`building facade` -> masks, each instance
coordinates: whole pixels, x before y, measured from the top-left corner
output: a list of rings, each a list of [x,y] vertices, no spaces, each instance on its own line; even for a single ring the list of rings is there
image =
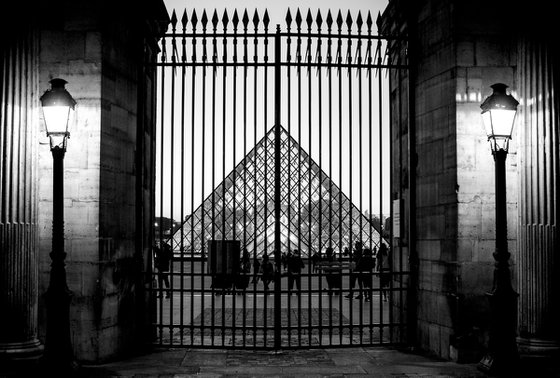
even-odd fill
[[[514,285],[518,294],[518,346],[523,353],[551,353],[558,350],[560,337],[558,322],[559,268],[558,235],[559,135],[558,102],[555,91],[558,86],[558,52],[548,29],[550,9],[518,10],[502,2],[422,0],[391,0],[379,22],[382,33],[408,33],[410,42],[407,52],[409,75],[391,76],[391,108],[402,117],[392,119],[392,210],[399,210],[400,225],[392,244],[408,256],[411,273],[410,294],[407,299],[409,342],[444,358],[463,361],[479,359],[488,343],[489,307],[485,293],[493,288],[495,225],[494,164],[480,118],[480,105],[494,83],[505,83],[520,105],[507,165],[508,238]],[[65,194],[67,277],[72,296],[70,325],[74,352],[79,360],[97,362],[126,355],[150,339],[150,310],[142,272],[149,269],[154,187],[154,124],[155,74],[149,65],[157,53],[157,41],[170,19],[161,0],[112,2],[82,0],[49,2],[21,25],[4,23],[1,37],[0,207],[0,356],[20,357],[40,354],[45,333],[44,295],[49,281],[52,210],[52,160],[47,146],[38,99],[53,77],[68,80],[67,88],[78,103],[66,157]]]

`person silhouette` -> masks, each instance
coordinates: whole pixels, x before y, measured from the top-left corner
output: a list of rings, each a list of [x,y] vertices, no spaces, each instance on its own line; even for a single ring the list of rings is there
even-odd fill
[[[260,269],[262,274],[261,278],[263,282],[265,291],[269,290],[269,285],[270,283],[273,279],[274,269],[273,265],[270,261],[268,255],[265,253],[263,256],[262,265],[261,263]]]
[[[288,275],[288,287],[291,295],[291,291],[295,283],[297,290],[296,294],[299,295],[301,288],[301,271],[305,266],[303,261],[301,257],[301,252],[296,249],[292,253],[288,255],[287,265]]]
[[[168,273],[170,269],[170,264],[172,256],[172,251],[171,247],[167,242],[163,242],[161,248],[156,245],[154,249],[155,259],[155,265],[158,272],[158,288],[161,290],[157,297],[159,298],[163,296],[161,292],[165,285],[166,291],[166,298],[170,298],[170,284],[169,280]]]

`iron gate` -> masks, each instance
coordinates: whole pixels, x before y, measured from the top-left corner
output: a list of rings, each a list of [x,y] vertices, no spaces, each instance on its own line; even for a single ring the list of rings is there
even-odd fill
[[[255,11],[251,18],[246,12],[229,14],[184,12],[180,21],[173,12],[170,30],[161,40],[158,78],[156,186],[153,269],[152,274],[156,342],[162,345],[196,347],[290,348],[404,343],[405,339],[407,259],[399,249],[392,251],[390,184],[391,133],[388,79],[407,70],[405,38],[373,36],[373,17],[329,12],[327,16],[287,12],[284,29],[269,30],[270,18]],[[166,247],[172,253],[168,271],[160,266]],[[305,267],[297,269],[299,255]]]

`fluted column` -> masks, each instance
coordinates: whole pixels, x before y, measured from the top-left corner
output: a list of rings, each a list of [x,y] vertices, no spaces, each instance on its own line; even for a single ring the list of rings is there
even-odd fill
[[[0,39],[0,190],[0,357],[16,358],[32,356],[40,353],[42,348],[37,338],[38,272],[36,248],[37,233],[36,190],[36,162],[37,94],[36,46],[34,33],[23,28],[10,35],[3,30]]]
[[[560,317],[558,299],[560,294],[558,226],[559,178],[559,142],[558,97],[554,90],[558,88],[558,59],[554,55],[554,47],[541,39],[521,39],[518,60],[519,95],[522,100],[519,117],[520,146],[519,155],[520,159],[519,224],[519,246],[518,277],[519,306],[518,323],[520,336],[518,340],[520,352],[535,353],[546,353],[560,350],[560,329],[558,321]]]

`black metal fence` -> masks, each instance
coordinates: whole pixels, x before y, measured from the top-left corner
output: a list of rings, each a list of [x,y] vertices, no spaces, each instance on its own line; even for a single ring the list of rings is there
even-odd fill
[[[228,13],[184,12],[180,21],[173,12],[171,30],[162,38],[158,74],[156,190],[153,285],[156,338],[158,344],[191,347],[290,348],[403,343],[406,333],[407,257],[391,249],[391,153],[389,79],[395,71],[407,70],[405,37],[374,35],[371,13],[367,17],[317,12],[303,15],[299,10],[294,15],[288,11],[284,30],[279,25],[271,32],[269,14]],[[166,270],[163,254],[166,244],[172,254]],[[271,262],[270,270],[264,269],[266,260]],[[304,266],[299,267],[298,253]]]

